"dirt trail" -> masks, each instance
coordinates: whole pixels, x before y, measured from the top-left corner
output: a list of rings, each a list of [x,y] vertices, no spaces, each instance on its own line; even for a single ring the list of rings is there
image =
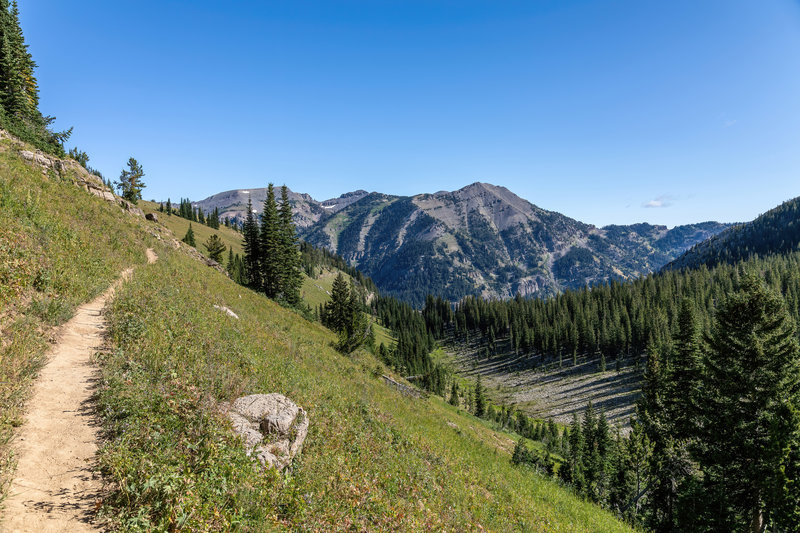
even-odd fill
[[[133,269],[127,269],[104,293],[91,302],[80,307],[71,320],[61,327],[58,343],[54,346],[34,386],[26,419],[18,434],[15,445],[18,462],[15,477],[11,483],[8,497],[4,504],[2,529],[10,533],[94,532],[100,529],[92,523],[101,485],[93,472],[99,429],[91,400],[97,378],[97,369],[90,359],[102,345],[105,326],[102,310],[120,284],[131,276]],[[152,249],[147,249],[148,264],[158,259]]]

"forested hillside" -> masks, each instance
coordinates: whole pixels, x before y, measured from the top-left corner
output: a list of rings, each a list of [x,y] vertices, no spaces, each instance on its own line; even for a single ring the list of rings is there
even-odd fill
[[[800,198],[795,198],[761,215],[751,222],[734,226],[710,239],[697,244],[684,254],[665,266],[665,269],[696,268],[702,265],[710,267],[723,262],[734,263],[756,255],[765,255],[796,251],[800,245]]]

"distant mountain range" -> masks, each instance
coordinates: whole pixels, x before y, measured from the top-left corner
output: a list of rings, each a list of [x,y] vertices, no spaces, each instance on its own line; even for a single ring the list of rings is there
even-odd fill
[[[644,223],[625,226],[613,225],[599,228],[535,206],[505,188],[485,183],[474,183],[456,191],[403,197],[359,190],[320,203],[306,194],[290,193],[300,237],[309,242],[336,252],[373,279],[381,290],[419,305],[427,294],[439,295],[454,301],[466,295],[477,294],[487,297],[507,298],[519,293],[524,296],[549,296],[566,289],[610,280],[636,277],[658,270],[693,246],[725,230],[730,225],[714,222],[678,226],[672,229]],[[254,209],[260,213],[267,189],[224,191],[195,204],[208,212],[218,207],[222,215],[241,220],[245,216],[248,197],[252,199]]]

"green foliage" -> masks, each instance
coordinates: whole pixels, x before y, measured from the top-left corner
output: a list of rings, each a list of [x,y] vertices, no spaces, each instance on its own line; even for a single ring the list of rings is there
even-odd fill
[[[7,140],[0,142],[0,311],[0,452],[0,499],[13,467],[13,457],[9,445],[12,429],[22,423],[22,411],[31,383],[45,359],[54,327],[69,319],[77,306],[95,297],[128,266],[144,262],[145,239],[134,221],[121,214],[117,206],[101,201],[71,184],[72,176],[66,174],[63,181],[43,178],[41,171],[20,158],[17,147]]]
[[[696,268],[701,266],[712,267],[724,263],[731,264],[755,257],[797,251],[800,244],[800,197],[785,202],[779,206],[768,211],[751,222],[734,226],[706,241],[701,242],[693,247],[683,255],[664,268],[671,269]]]
[[[190,246],[195,247],[196,247],[195,237],[193,229],[191,224],[190,224],[188,229],[182,240],[182,242],[183,242]]]
[[[207,240],[204,244],[204,246],[208,252],[209,258],[219,263],[221,262],[222,258],[222,254],[226,251],[227,247],[222,241],[217,234],[212,234]]]
[[[10,133],[44,151],[59,156],[64,156],[63,143],[69,138],[72,129],[62,132],[53,132],[48,128],[55,118],[43,116],[39,110],[38,84],[34,74],[36,66],[29,51],[20,26],[18,5],[16,1],[1,0],[0,5],[0,127],[7,129]]]
[[[373,375],[377,360],[361,349],[345,359],[330,347],[336,339],[331,332],[239,286],[205,266],[165,247],[158,250],[160,261],[141,270],[120,289],[109,314],[114,349],[103,362],[105,388],[101,402],[111,436],[101,455],[104,470],[114,477],[113,492],[104,500],[105,512],[122,529],[157,530],[186,516],[186,529],[206,531],[337,530],[343,527],[369,531],[464,531],[479,526],[491,531],[629,531],[612,517],[526,469],[511,466],[509,452],[497,446],[500,437],[485,424],[433,397],[426,399],[406,399]],[[227,424],[216,419],[214,405],[246,393],[284,391],[307,410],[312,428],[291,474],[276,478],[255,468],[219,428]],[[221,321],[209,301],[221,301],[239,313],[239,322]],[[463,430],[454,431],[444,423],[450,422]]]
[[[708,509],[707,524],[712,527],[736,531],[749,531],[752,523],[764,524],[771,519],[781,528],[795,528],[798,522],[783,522],[782,512],[788,506],[796,516],[797,500],[785,501],[787,494],[774,488],[790,486],[798,481],[787,476],[786,470],[800,435],[797,413],[800,408],[800,356],[795,325],[779,295],[766,289],[758,277],[748,273],[742,279],[739,290],[724,301],[718,311],[704,360],[703,385],[700,389],[698,430],[694,456],[700,462],[704,484],[709,494],[715,495],[715,505]]]
[[[261,216],[261,223],[259,237],[259,263],[262,285],[262,289],[269,298],[275,299],[281,294],[282,284],[282,268],[281,264],[283,253],[280,238],[280,220],[273,186],[270,182],[268,189]]]
[[[119,179],[115,184],[120,193],[123,198],[135,204],[142,198],[141,191],[145,186],[142,180],[144,172],[142,167],[135,158],[131,157],[127,163],[128,168],[122,170]]]

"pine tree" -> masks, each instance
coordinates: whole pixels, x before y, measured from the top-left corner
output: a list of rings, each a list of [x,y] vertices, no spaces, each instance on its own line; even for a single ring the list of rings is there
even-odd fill
[[[292,216],[292,210],[288,195],[288,189],[284,184],[281,189],[281,203],[279,216],[280,220],[281,276],[281,291],[283,299],[291,305],[297,305],[300,301],[300,289],[303,281],[294,223]]]
[[[351,282],[350,289],[346,304],[345,317],[344,321],[345,325],[342,331],[339,332],[339,342],[336,348],[341,352],[349,354],[366,342],[371,332],[371,327],[367,319],[366,314],[362,311],[360,297],[354,283]]]
[[[699,443],[696,454],[704,474],[704,486],[716,501],[710,510],[709,525],[717,530],[763,532],[767,517],[786,522],[798,514],[797,485],[800,479],[789,477],[797,474],[797,465],[791,465],[792,455],[797,456],[800,427],[797,416],[800,409],[800,355],[795,326],[781,297],[768,289],[755,274],[742,275],[739,290],[723,302],[716,315],[704,360],[703,386],[700,390]],[[789,529],[797,529],[798,522],[782,524]]]
[[[207,240],[204,244],[204,246],[208,252],[210,259],[219,263],[221,260],[223,254],[227,247],[222,241],[217,234],[212,234]]]
[[[275,197],[273,184],[270,182],[261,217],[260,242],[260,269],[263,292],[270,298],[276,298],[280,293],[282,286],[282,259],[280,221]]]
[[[451,392],[449,401],[450,405],[458,407],[460,403],[459,398],[457,384],[455,380],[453,380],[451,388]]]
[[[248,196],[247,213],[243,226],[244,270],[248,285],[259,290],[261,284],[260,259],[261,255],[260,250],[260,240],[259,227],[256,221],[253,211],[251,199]]]
[[[128,169],[123,169],[118,180],[115,185],[123,198],[135,204],[142,198],[141,191],[145,186],[142,181],[144,174],[142,167],[135,158],[131,157],[128,161]]]
[[[486,412],[486,402],[484,394],[484,388],[483,388],[481,375],[479,374],[476,381],[475,390],[475,416],[479,417],[483,417]]]
[[[347,282],[343,274],[339,272],[332,285],[331,294],[331,299],[325,304],[325,315],[326,319],[323,323],[334,332],[339,333],[346,329],[349,318],[349,308],[348,304],[349,298],[349,290]]]
[[[702,379],[702,357],[700,347],[700,336],[693,306],[690,300],[686,297],[681,304],[681,308],[678,318],[678,330],[674,342],[674,346],[670,376],[667,381],[665,405],[672,428],[672,432],[678,439],[686,439],[693,435],[693,428],[698,410],[698,398],[700,394]]]
[[[165,209],[166,209],[166,214],[169,216],[173,215],[172,214],[172,206],[170,198],[168,198]]]
[[[226,264],[226,270],[233,280],[234,279],[235,265],[235,260],[232,247],[228,248],[229,252],[228,257]]]
[[[194,233],[191,223],[190,223],[189,227],[182,241],[183,242],[193,247],[196,247],[196,245]]]

